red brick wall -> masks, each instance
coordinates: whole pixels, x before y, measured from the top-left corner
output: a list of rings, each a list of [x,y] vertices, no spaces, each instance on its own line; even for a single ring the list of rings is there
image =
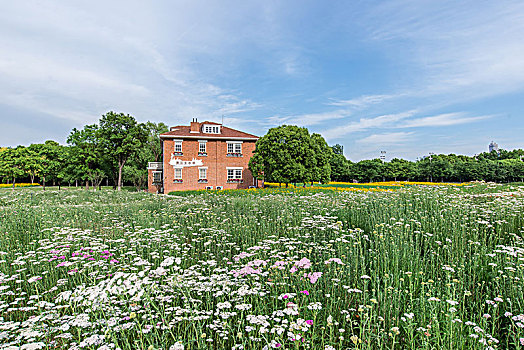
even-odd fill
[[[153,185],[153,171],[159,171],[157,170],[148,169],[148,192],[153,193],[159,193],[160,189],[161,191],[161,186]]]
[[[194,158],[204,161],[202,166],[184,167],[182,171],[183,183],[174,183],[174,170],[173,166],[169,164],[174,148],[174,142],[171,138],[163,141],[164,149],[163,173],[164,179],[164,193],[168,193],[173,191],[205,189],[208,186],[213,186],[213,190],[218,186],[223,186],[224,189],[234,189],[247,188],[254,185],[253,177],[248,168],[248,162],[252,155],[255,148],[255,141],[243,141],[242,146],[242,151],[243,157],[227,157],[227,145],[226,140],[207,140],[206,146],[207,156],[198,156],[198,149],[199,145],[198,140],[183,140],[182,145],[183,156],[177,156],[175,157],[188,162]],[[242,167],[243,183],[227,183],[227,167]],[[207,175],[208,183],[198,183],[199,175],[198,167],[207,167]]]

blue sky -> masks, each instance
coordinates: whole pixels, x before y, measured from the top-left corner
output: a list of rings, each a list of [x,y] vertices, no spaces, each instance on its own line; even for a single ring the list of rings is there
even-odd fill
[[[259,135],[264,135],[268,128],[284,124],[296,124],[322,134],[330,144],[341,143],[349,160],[377,158],[386,149],[388,159],[395,157],[413,159],[429,153],[455,153],[472,155],[486,150],[491,139],[505,149],[524,148],[524,1],[446,1],[400,0],[395,1],[79,1],[12,1],[2,3],[0,22],[0,145],[12,146],[54,139],[63,143],[72,128],[92,123],[109,110],[131,114],[141,121],[162,121],[169,125],[186,124],[192,119],[221,121],[224,115],[224,125]]]

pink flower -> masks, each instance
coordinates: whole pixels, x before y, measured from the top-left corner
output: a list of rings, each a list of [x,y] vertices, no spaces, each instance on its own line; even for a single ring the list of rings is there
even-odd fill
[[[264,266],[268,263],[264,260],[257,259],[249,262],[248,261],[248,266],[253,266],[257,267],[262,266]]]
[[[340,265],[346,265],[340,260],[342,259],[336,258],[331,258],[326,261],[325,260],[325,264],[331,264],[329,263],[334,262]]]
[[[304,273],[304,277],[309,279],[311,283],[316,283],[318,279],[322,276],[322,272],[315,272],[313,273]]]
[[[524,347],[524,338],[520,338],[519,340],[521,345],[523,345]]]
[[[301,291],[299,292],[302,293],[306,295],[309,295],[309,292],[306,290]]]
[[[250,266],[246,266],[239,270],[233,271],[232,270],[234,277],[237,277],[242,276],[253,274],[257,274],[261,273],[261,270],[259,269],[254,269]]]
[[[113,260],[110,260],[110,263],[114,264],[112,263],[118,263],[119,261],[115,259],[111,259]]]
[[[278,270],[283,270],[285,266],[288,263],[284,261],[277,261],[277,263],[276,261],[272,267],[275,268],[280,269]],[[293,270],[292,272],[294,272]]]
[[[313,320],[306,320],[306,323],[309,325],[313,325]]]
[[[297,306],[298,305],[292,302],[288,302],[286,305],[287,308],[296,308]]]
[[[292,273],[296,272],[300,268],[306,269],[311,267],[311,261],[307,258],[303,258],[300,260],[295,262],[294,266],[290,269],[291,274]]]
[[[311,267],[311,263],[309,259],[307,258],[302,258],[301,260],[296,263],[296,266],[300,268],[307,268]]]
[[[288,295],[284,295],[283,298],[284,299],[286,299],[290,297]]]

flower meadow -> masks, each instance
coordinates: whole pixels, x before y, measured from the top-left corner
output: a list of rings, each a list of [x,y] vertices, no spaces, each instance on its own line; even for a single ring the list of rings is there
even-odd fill
[[[188,193],[183,196],[109,191],[16,189],[0,191],[0,349],[324,349],[524,349],[524,186],[474,184],[462,186],[405,186],[393,191],[308,191],[297,189],[273,189],[221,192]]]

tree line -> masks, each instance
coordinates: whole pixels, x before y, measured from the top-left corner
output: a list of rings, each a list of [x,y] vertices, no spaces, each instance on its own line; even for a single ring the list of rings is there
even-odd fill
[[[474,181],[515,182],[524,180],[524,150],[520,149],[509,151],[504,150],[482,153],[473,157],[453,154],[435,154],[413,161],[395,158],[387,162],[378,159],[364,160],[357,162],[352,162],[343,155],[343,149],[341,145],[328,146],[320,134],[310,134],[306,128],[285,125],[268,130],[267,134],[258,140],[255,152],[249,163],[250,170],[257,178],[276,183],[301,183],[337,181],[342,182],[403,181],[459,182]]]
[[[249,163],[249,167],[254,176],[267,181],[287,184],[337,181],[344,182],[403,181],[429,181],[452,182],[479,181],[510,182],[524,181],[524,150],[520,149],[509,151],[504,150],[482,153],[472,157],[463,155],[443,154],[433,155],[414,161],[395,158],[387,162],[377,159],[352,162],[344,157],[342,146],[338,144],[330,147],[320,134],[310,134],[307,128],[284,125],[271,129],[257,141],[255,152]],[[0,179],[2,183],[15,183],[20,180],[37,181],[44,186],[51,184],[60,186],[64,184],[98,188],[105,182],[120,190],[124,181],[138,188],[147,187],[147,163],[151,161],[158,162],[162,160],[162,146],[158,135],[169,130],[164,123],[139,123],[129,114],[108,112],[96,123],[72,130],[67,139],[67,146],[51,140],[41,144],[11,148],[0,148]]]
[[[18,179],[29,180],[32,184],[37,179],[45,188],[46,184],[55,184],[59,186],[66,184],[84,185],[96,189],[106,180],[106,184],[111,183],[115,189],[121,189],[124,181],[131,183],[138,188],[144,188],[147,184],[147,162],[152,161],[161,161],[162,147],[158,135],[168,131],[166,124],[149,122],[139,124],[135,118],[127,114],[117,113],[111,111],[102,116],[97,123],[85,126],[81,129],[74,128],[70,133],[67,139],[67,145],[61,145],[57,142],[49,140],[42,144],[34,144],[12,148],[0,148],[0,177],[3,183],[12,183],[14,187]]]
[[[340,153],[335,153],[330,163],[332,171],[331,176],[332,181],[357,181],[361,182],[374,181],[415,181],[448,182],[486,181],[499,182],[524,182],[524,150],[518,149],[511,151],[502,150],[498,151],[485,152],[475,156],[470,156],[451,154],[437,154],[425,157],[416,161],[411,161],[395,158],[387,162],[383,162],[379,159],[365,160],[354,162],[349,161]]]

